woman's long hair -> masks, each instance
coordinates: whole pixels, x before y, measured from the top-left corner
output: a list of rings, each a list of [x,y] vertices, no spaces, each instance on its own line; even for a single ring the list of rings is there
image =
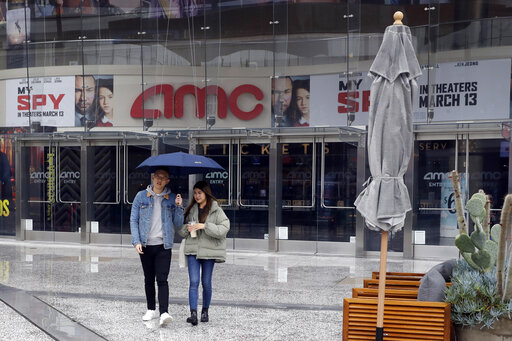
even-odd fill
[[[205,193],[206,199],[206,204],[203,210],[202,214],[198,219],[200,223],[204,223],[210,211],[212,204],[212,202],[216,200],[211,191],[209,184],[205,181],[199,181],[194,185],[193,189],[198,189]],[[197,203],[193,195],[192,199],[187,207],[185,211],[184,217],[188,218],[191,208]]]

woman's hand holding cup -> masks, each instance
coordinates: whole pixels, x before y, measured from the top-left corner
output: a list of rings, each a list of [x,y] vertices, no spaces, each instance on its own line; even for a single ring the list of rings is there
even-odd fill
[[[197,234],[196,229],[194,225],[196,224],[195,221],[190,221],[187,226],[188,230],[189,231],[192,238],[196,238],[197,236]]]

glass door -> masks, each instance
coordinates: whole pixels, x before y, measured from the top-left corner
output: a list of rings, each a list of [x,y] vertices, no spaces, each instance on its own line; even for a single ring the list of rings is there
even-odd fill
[[[317,246],[318,242],[352,242],[356,229],[356,216],[353,204],[356,197],[357,159],[357,143],[341,142],[338,138],[329,139],[286,137],[277,144],[281,172],[278,176],[282,192],[281,211],[281,226],[288,226],[288,241],[280,240],[280,251],[319,252],[341,252],[339,246]],[[199,141],[196,146],[197,153],[211,157],[226,169],[222,172],[212,172],[205,175],[205,179],[210,183],[214,194],[231,220],[231,230],[227,236],[233,240],[233,248],[253,248],[266,250],[268,246],[266,239],[269,233],[269,221],[270,143],[264,139],[233,139],[229,141]]]
[[[459,174],[463,203],[463,207],[471,195],[482,189],[488,194],[492,207],[491,224],[499,222],[499,217],[504,197],[508,193],[509,173],[509,150],[510,142],[500,137],[492,138],[468,134],[459,134],[456,139],[428,137],[415,142],[414,176],[416,180],[414,188],[414,215],[413,232],[418,231],[426,236],[419,244],[432,245],[454,245],[454,239],[459,233],[453,195],[453,189],[449,172],[455,169]],[[466,219],[469,225],[470,232],[473,226],[470,219]]]
[[[68,137],[64,140],[51,139],[45,142],[28,141],[22,148],[22,157],[27,166],[21,171],[22,179],[30,179],[23,183],[21,200],[24,206],[22,219],[30,219],[32,223],[29,228],[27,239],[49,240],[76,242],[81,242],[80,232],[83,224],[81,217],[83,207],[87,207],[87,220],[90,221],[91,243],[122,243],[124,233],[130,235],[129,222],[131,204],[137,192],[150,183],[150,173],[136,168],[142,161],[151,155],[152,145],[139,140],[132,144],[122,139],[111,141],[89,140],[86,145],[77,138],[73,140]],[[83,190],[87,190],[86,194],[88,205],[82,205],[84,198]],[[86,181],[85,189],[82,182],[82,176]]]
[[[49,151],[47,155],[47,161],[50,162],[52,156],[55,156],[56,172],[55,176],[56,182],[56,194],[50,221],[53,221],[52,227],[55,232],[79,232],[81,223],[80,217],[81,211],[81,192],[80,179],[86,174],[81,174],[81,148],[79,145],[75,146],[71,146],[58,143],[55,149]],[[52,189],[48,185],[47,189]]]
[[[121,233],[119,221],[121,194],[121,149],[119,143],[112,145],[105,145],[103,144],[91,146],[89,151],[92,155],[89,158],[91,164],[87,167],[92,170],[93,185],[87,187],[90,189],[93,203],[92,208],[92,212],[90,212],[90,219],[97,222],[97,229],[95,226],[95,231],[103,233]]]
[[[250,249],[267,249],[266,239],[268,235],[269,165],[270,143],[265,139],[231,139],[229,140],[202,140],[198,142],[196,148],[197,154],[209,156],[224,167],[224,171],[205,174],[205,180],[209,182],[213,193],[229,218],[231,223],[231,228],[227,236],[233,240],[233,248]]]
[[[313,138],[302,138],[302,143],[295,140],[282,141],[280,145],[281,151],[282,205],[282,225],[288,227],[288,240],[299,240],[316,242],[318,235],[316,220],[316,212],[317,200],[316,195],[317,189],[317,165],[316,158],[317,150]]]
[[[223,141],[216,141],[202,141],[196,147],[197,154],[206,156],[213,159],[225,170],[212,172],[205,174],[204,178],[210,185],[213,194],[230,220],[230,230],[228,233],[227,238],[233,239],[233,247],[236,243],[234,240],[238,230],[238,217],[239,207],[237,204],[235,187],[237,182],[237,176],[238,158],[237,153],[239,145],[231,140]]]
[[[87,187],[89,200],[93,202],[89,207],[88,218],[91,222],[91,242],[98,243],[131,244],[130,227],[130,221],[131,205],[136,194],[151,183],[150,173],[145,170],[137,169],[138,165],[152,154],[152,145],[149,140],[136,141],[119,140],[115,141],[96,141],[88,147],[88,183]]]
[[[510,142],[502,138],[497,138],[477,139],[477,136],[469,135],[467,140],[460,141],[461,146],[465,147],[467,154],[467,172],[466,177],[468,180],[466,185],[467,195],[468,199],[475,193],[482,189],[489,197],[491,204],[491,224],[499,223],[500,219],[501,210],[505,196],[509,193],[509,152]],[[462,162],[459,156],[459,164]]]
[[[122,173],[121,189],[122,207],[123,207],[121,217],[116,220],[122,222],[117,225],[116,229],[113,233],[120,233],[126,238],[123,238],[123,244],[131,244],[130,231],[130,222],[129,222],[132,204],[135,197],[138,192],[146,188],[151,182],[151,174],[147,171],[136,168],[139,164],[152,155],[152,146],[148,144],[144,145],[139,143],[127,142],[125,141],[121,147],[122,160],[123,160],[121,173]]]
[[[355,242],[354,238],[356,234],[356,213],[354,202],[358,194],[357,183],[357,144],[324,139],[321,144],[316,145],[321,148],[319,153],[320,157],[319,163],[321,166],[319,174],[320,188],[320,197],[317,214],[318,237],[318,241],[337,242]]]
[[[27,196],[25,215],[24,219],[32,219],[32,231],[52,232],[51,236],[44,239],[56,240],[55,232],[79,232],[80,226],[80,180],[81,176],[80,167],[81,156],[79,143],[70,142],[66,143],[50,141],[46,144],[32,144],[22,148],[23,157],[28,160],[28,167],[22,170],[22,179],[29,179],[25,185],[25,192]],[[78,233],[75,238],[79,240]]]
[[[461,185],[464,202],[466,181],[465,174],[465,161],[461,162],[461,157],[465,160],[465,148],[459,144],[458,140],[446,138],[438,139],[424,139],[415,141],[414,166],[415,177],[414,188],[414,202],[415,220],[413,224],[413,234],[419,230],[420,235],[424,233],[425,237],[424,244],[429,245],[453,245],[453,239],[458,232],[452,185],[449,173],[455,169],[460,173]]]
[[[270,143],[266,141],[246,141],[238,141],[237,195],[237,204],[239,208],[238,228],[235,232],[235,238],[263,239],[267,238],[268,232],[269,177]]]

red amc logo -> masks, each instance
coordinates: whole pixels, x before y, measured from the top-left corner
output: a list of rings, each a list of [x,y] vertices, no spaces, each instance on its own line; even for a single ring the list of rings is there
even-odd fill
[[[193,85],[186,85],[179,87],[175,92],[172,85],[168,84],[160,84],[147,89],[136,98],[131,108],[130,115],[134,118],[158,118],[162,116],[162,112],[157,109],[143,109],[143,102],[151,97],[155,95],[163,95],[164,103],[163,116],[167,118],[175,117],[179,118],[183,117],[184,109],[184,99],[186,95],[194,95],[196,107],[195,116],[199,118],[204,118],[206,111],[206,95],[217,95],[217,109],[218,117],[222,119],[226,118],[228,110],[228,96],[224,90],[220,87],[215,85],[211,85],[204,88],[200,88]],[[257,103],[251,111],[243,111],[238,105],[238,100],[241,95],[248,94],[252,95],[257,101],[261,101],[264,96],[262,91],[258,87],[248,84],[244,84],[235,88],[229,96],[229,109],[236,117],[242,120],[251,120],[260,115],[263,110],[263,104]]]

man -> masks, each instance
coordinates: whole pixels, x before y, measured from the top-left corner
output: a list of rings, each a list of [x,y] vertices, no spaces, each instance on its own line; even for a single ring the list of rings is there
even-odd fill
[[[184,222],[183,214],[182,199],[180,194],[175,195],[165,186],[170,182],[168,170],[160,167],[152,176],[153,186],[149,185],[146,189],[139,192],[134,199],[131,211],[130,224],[133,245],[140,256],[144,274],[147,305],[147,311],[141,319],[148,321],[160,317],[160,326],[165,325],[172,321],[172,317],[168,314],[169,289],[167,280],[170,268],[172,248],[175,228],[180,228]],[[159,312],[156,311],[155,293],[155,277],[158,287]]]
[[[95,78],[90,75],[83,76],[75,76],[75,126],[85,126],[86,121],[91,121],[95,122],[95,111],[94,105],[95,101],[96,85]]]
[[[272,95],[271,99],[272,107],[272,111],[273,117],[277,125],[281,126],[285,125],[282,121],[283,117],[290,106],[292,94],[292,79],[289,77],[284,77],[282,78],[274,78],[272,84]]]

